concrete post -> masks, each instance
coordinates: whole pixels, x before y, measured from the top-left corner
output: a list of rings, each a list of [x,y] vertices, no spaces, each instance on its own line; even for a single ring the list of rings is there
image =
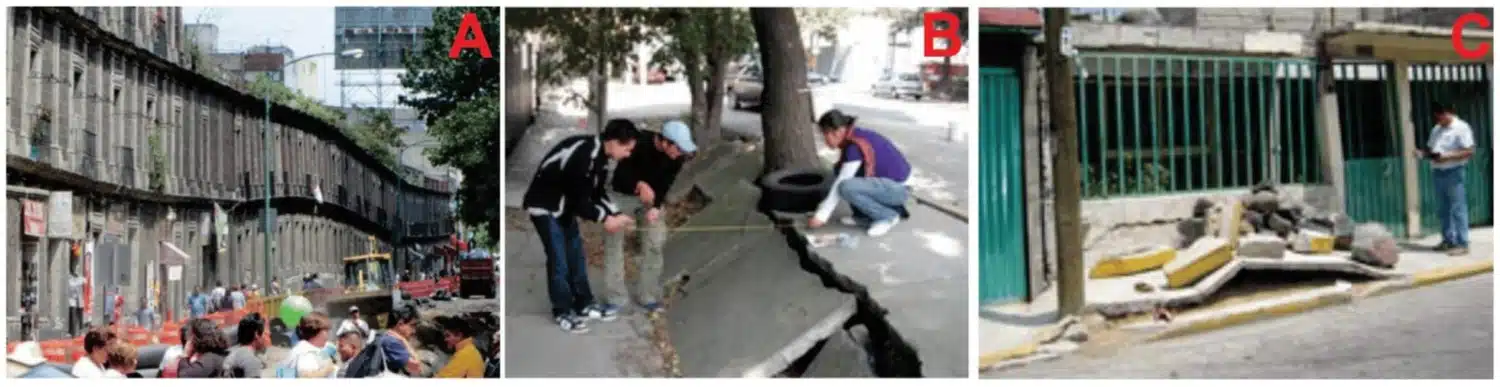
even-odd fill
[[[950,142],[957,142],[962,141],[964,137],[964,133],[960,128],[960,124],[956,121],[948,121],[947,126],[947,133],[948,131],[947,140]]]
[[[1417,170],[1419,166],[1416,158],[1412,157],[1416,152],[1415,129],[1411,114],[1411,94],[1408,70],[1410,65],[1405,60],[1398,60],[1393,63],[1394,70],[1392,80],[1395,84],[1398,122],[1401,142],[1401,151],[1397,156],[1402,160],[1405,203],[1407,226],[1406,237],[1417,237],[1420,232],[1420,206],[1421,202]]]
[[[1319,66],[1318,74],[1319,84],[1319,105],[1321,116],[1317,122],[1320,136],[1322,154],[1321,161],[1323,173],[1335,196],[1326,204],[1330,210],[1344,212],[1346,205],[1345,179],[1343,166],[1344,158],[1342,151],[1341,128],[1339,113],[1339,101],[1334,89],[1335,74],[1332,66]]]

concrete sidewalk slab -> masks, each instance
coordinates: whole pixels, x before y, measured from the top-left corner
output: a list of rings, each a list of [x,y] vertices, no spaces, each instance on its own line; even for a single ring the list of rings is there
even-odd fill
[[[1180,289],[1167,289],[1166,280],[1160,271],[1150,271],[1127,276],[1087,280],[1085,292],[1089,308],[1107,315],[1115,315],[1146,312],[1158,305],[1179,306],[1198,303],[1210,296],[1242,270],[1316,271],[1348,273],[1375,278],[1407,278],[1426,271],[1493,260],[1486,252],[1493,250],[1493,230],[1486,228],[1471,231],[1473,253],[1468,256],[1452,257],[1442,253],[1423,249],[1409,249],[1402,252],[1401,259],[1394,268],[1388,269],[1366,265],[1352,260],[1348,251],[1342,251],[1327,255],[1311,255],[1287,251],[1281,259],[1236,257],[1228,264],[1203,278],[1192,286]],[[1137,283],[1145,283],[1157,290],[1147,293],[1137,292]],[[1436,236],[1413,242],[1419,244],[1436,243]]]
[[[1063,319],[1059,312],[1056,286],[1044,291],[1030,302],[1016,302],[981,306],[976,324],[978,328],[976,344],[979,357],[979,368],[984,369],[1005,361],[1032,355],[1039,350],[1041,344],[1061,334],[1061,328],[1070,321]]]
[[[860,239],[852,249],[837,245],[812,249],[815,254],[832,265],[833,271],[866,288],[871,300],[887,311],[886,319],[905,341],[914,346],[922,363],[924,377],[966,377],[969,369],[968,298],[968,225],[963,221],[922,205],[909,206],[912,216],[885,236],[874,238],[866,236],[863,230],[837,225],[811,231],[800,230],[804,235],[846,232]]]
[[[648,340],[651,325],[644,315],[625,313],[615,322],[590,322],[590,333],[572,334],[561,331],[552,321],[546,290],[545,258],[540,241],[533,231],[506,229],[505,312],[505,368],[508,377],[665,377],[661,354]],[[591,269],[590,278],[596,293],[603,288],[601,272]]]

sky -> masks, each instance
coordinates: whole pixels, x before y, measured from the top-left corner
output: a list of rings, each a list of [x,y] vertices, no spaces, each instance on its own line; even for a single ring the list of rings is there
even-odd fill
[[[184,23],[192,24],[197,23],[216,24],[219,31],[217,46],[218,52],[235,52],[251,46],[267,44],[287,46],[298,56],[328,52],[334,50],[334,7],[184,7],[183,12]],[[338,73],[333,70],[334,59],[330,57],[322,57],[309,60],[316,62],[321,83],[317,95],[311,96],[331,105],[342,105],[337,85]],[[369,91],[350,91],[350,101],[361,102],[372,101],[373,93]]]

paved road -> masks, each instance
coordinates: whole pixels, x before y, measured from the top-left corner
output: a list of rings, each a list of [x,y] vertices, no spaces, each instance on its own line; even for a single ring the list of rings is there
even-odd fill
[[[835,99],[834,107],[857,117],[859,126],[878,131],[898,144],[917,170],[913,184],[917,191],[933,199],[963,206],[967,203],[968,188],[968,143],[963,140],[951,142],[947,140],[947,128],[920,123],[931,119],[917,119],[910,112],[922,112],[921,105],[930,103],[913,101],[872,103],[867,96],[852,96]],[[758,137],[761,131],[760,114],[753,110],[726,109],[723,119],[725,130]],[[655,105],[634,107],[620,111],[612,109],[616,113],[629,117],[674,116],[688,109],[687,104],[665,103]],[[952,114],[946,109],[934,109],[934,115]],[[899,110],[891,109],[891,105],[907,105]],[[818,139],[820,151],[824,148]],[[624,97],[611,96],[616,100]]]
[[[1373,378],[1394,379],[1437,378],[1468,378],[1489,379],[1494,377],[1493,320],[1493,275],[1482,276],[1391,294],[1351,304],[1205,334],[1123,349],[1102,359],[1078,355],[989,374],[984,377],[1015,378]]]

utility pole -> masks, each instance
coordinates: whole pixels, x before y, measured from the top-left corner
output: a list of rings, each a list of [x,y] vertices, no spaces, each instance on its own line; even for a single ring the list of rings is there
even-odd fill
[[[1044,12],[1045,34],[1045,65],[1048,88],[1049,119],[1054,135],[1058,140],[1054,163],[1055,213],[1058,257],[1059,311],[1062,315],[1078,314],[1085,304],[1084,289],[1084,266],[1082,250],[1083,239],[1080,218],[1081,196],[1080,172],[1073,71],[1071,59],[1064,51],[1063,32],[1068,19],[1068,8],[1046,8]]]

